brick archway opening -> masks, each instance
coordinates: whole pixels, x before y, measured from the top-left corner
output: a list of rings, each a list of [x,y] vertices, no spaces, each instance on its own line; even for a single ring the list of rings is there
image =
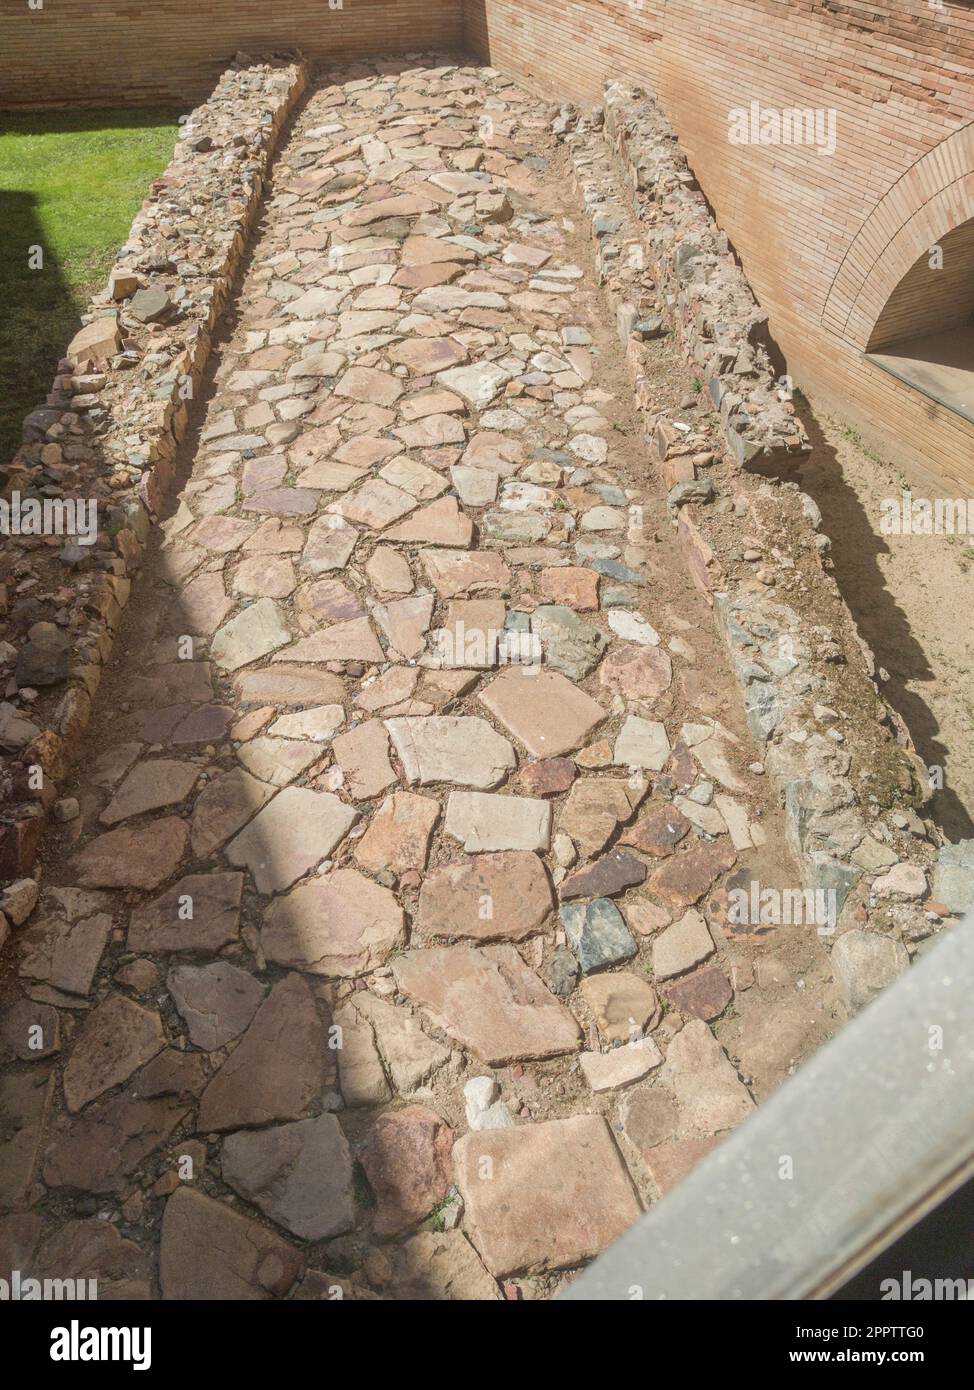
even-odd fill
[[[869,361],[944,406],[974,422],[974,218],[956,227],[927,249],[899,280],[876,319],[864,348]]]

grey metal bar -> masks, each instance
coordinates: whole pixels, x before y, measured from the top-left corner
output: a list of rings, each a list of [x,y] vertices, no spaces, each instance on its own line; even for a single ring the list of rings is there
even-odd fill
[[[974,1173],[974,918],[968,916],[846,1027],[559,1296],[564,1300],[765,1300],[824,1298]],[[785,1156],[791,1158],[792,1178],[780,1177]]]

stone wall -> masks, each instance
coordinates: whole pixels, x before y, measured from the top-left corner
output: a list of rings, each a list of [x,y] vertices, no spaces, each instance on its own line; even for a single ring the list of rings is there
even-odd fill
[[[949,0],[939,9],[922,0],[879,0],[819,3],[805,0],[476,0],[464,0],[466,46],[478,56],[558,97],[598,103],[606,77],[648,83],[654,88],[721,226],[732,241],[796,383],[852,420],[873,443],[902,466],[943,479],[953,495],[967,495],[974,483],[974,426],[863,360],[863,350],[884,305],[903,276],[930,247],[974,214],[974,7]],[[728,113],[754,101],[764,108],[818,108],[836,112],[836,152],[824,157],[815,147],[735,145],[728,140]]]
[[[95,296],[45,401],[24,423],[24,444],[3,472],[4,497],[82,499],[97,505],[98,535],[89,547],[41,535],[0,536],[0,570],[12,580],[0,590],[0,611],[16,648],[16,680],[39,694],[29,713],[4,700],[0,711],[0,880],[30,873],[46,819],[88,719],[145,544],[174,475],[175,459],[210,353],[214,330],[230,297],[258,210],[280,132],[309,81],[305,63],[256,63],[224,73],[207,102],[192,113],[170,166],[154,183],[113,268],[107,289]],[[61,626],[38,619],[44,607],[33,595],[57,591],[63,599]],[[0,945],[6,927],[0,913]]]
[[[161,101],[198,101],[206,96],[229,61],[241,50],[259,53],[300,50],[311,62],[344,61],[384,52],[397,53],[458,46],[461,38],[460,0],[203,0],[154,0],[153,4],[95,0],[47,1],[41,10],[30,9],[26,0],[6,0],[0,8],[0,107],[87,104],[149,104]]]

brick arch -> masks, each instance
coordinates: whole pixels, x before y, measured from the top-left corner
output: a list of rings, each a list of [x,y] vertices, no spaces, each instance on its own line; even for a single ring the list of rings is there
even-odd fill
[[[862,350],[893,291],[925,252],[945,235],[974,218],[974,122],[953,133],[916,162],[887,192],[870,214],[854,238],[831,285],[823,313],[823,326]]]

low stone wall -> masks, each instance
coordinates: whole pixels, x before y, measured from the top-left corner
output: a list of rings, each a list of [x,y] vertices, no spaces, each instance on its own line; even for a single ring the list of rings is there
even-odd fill
[[[790,431],[788,403],[768,399],[769,373],[759,349],[754,349],[735,393],[725,388],[732,343],[741,350],[762,315],[748,286],[721,246],[721,235],[669,138],[642,139],[639,133],[657,130],[655,113],[634,88],[609,87],[615,111],[562,109],[552,127],[567,144],[576,191],[591,225],[600,279],[619,327],[648,441],[667,490],[670,514],[692,575],[712,605],[743,691],[749,728],[766,752],[752,770],[770,774],[780,787],[789,838],[807,888],[833,891],[839,913],[833,957],[852,1009],[895,976],[950,913],[949,905],[924,902],[941,837],[921,816],[928,781],[905,728],[882,699],[872,656],[862,642],[830,571],[829,547],[815,503],[792,482],[753,475],[754,462],[770,467],[809,447],[798,429]],[[657,408],[653,339],[668,331],[677,335],[692,361],[716,384],[712,397],[724,404],[732,393],[742,404],[721,409],[722,441]],[[745,401],[750,429],[741,429]]]
[[[281,129],[308,83],[305,63],[271,61],[226,71],[208,100],[190,115],[170,166],[154,183],[112,270],[107,290],[94,297],[81,329],[68,348],[46,402],[25,421],[23,446],[0,474],[3,498],[24,517],[35,506],[83,499],[97,508],[97,536],[90,546],[64,536],[21,534],[0,538],[0,608],[7,628],[0,652],[6,690],[0,709],[0,748],[4,755],[0,825],[0,877],[17,879],[32,869],[48,811],[67,817],[73,809],[57,801],[57,788],[79,743],[151,527],[173,478],[175,458],[210,352],[214,329],[227,303],[258,209]],[[18,923],[26,915],[24,894],[7,894],[0,903]]]
[[[657,295],[666,302],[672,323],[689,358],[703,372],[710,395],[719,410],[727,442],[738,463],[755,471],[778,472],[810,452],[811,446],[790,401],[788,383],[777,378],[769,350],[766,313],[757,302],[724,232],[720,230],[677,142],[677,136],[655,101],[640,87],[614,82],[606,85],[604,105],[605,134],[631,187],[635,206],[653,259]]]

